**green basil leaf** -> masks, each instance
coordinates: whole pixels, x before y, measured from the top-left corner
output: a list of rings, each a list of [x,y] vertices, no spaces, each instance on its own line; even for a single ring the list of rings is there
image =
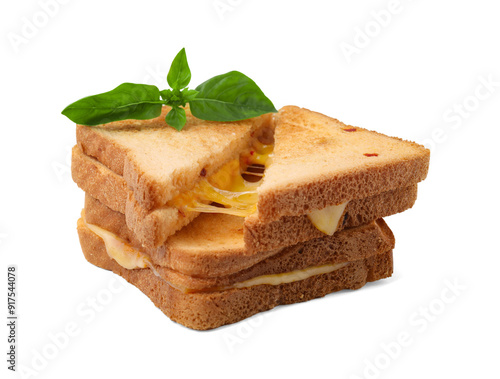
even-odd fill
[[[195,90],[187,89],[187,88],[183,90],[182,89],[181,95],[184,102],[187,103],[195,99],[199,92]]]
[[[172,90],[168,89],[166,90],[164,90],[160,91],[161,98],[168,104],[169,101],[171,101],[173,94]]]
[[[190,102],[190,108],[193,115],[198,118],[213,121],[235,121],[255,117],[266,113],[277,112],[273,104],[264,94],[252,79],[237,71],[231,71],[208,80],[197,87],[198,96]]]
[[[120,120],[131,119],[143,120],[158,117],[161,113],[162,105],[164,102],[160,100],[160,92],[156,86],[130,83],[125,83],[108,92],[83,98],[73,103],[64,109],[62,113],[75,123],[92,126]]]
[[[166,116],[165,119],[166,123],[180,132],[186,123],[186,114],[184,109],[182,108],[177,107],[173,107]]]
[[[174,89],[181,89],[187,87],[191,79],[191,73],[190,69],[188,65],[186,53],[184,47],[176,56],[173,61],[170,68],[169,72],[167,76],[167,81],[170,87]]]

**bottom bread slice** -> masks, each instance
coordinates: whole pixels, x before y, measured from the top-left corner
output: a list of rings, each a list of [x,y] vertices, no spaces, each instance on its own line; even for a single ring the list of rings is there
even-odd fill
[[[90,238],[81,242],[83,252],[87,260],[91,263],[106,270],[110,270],[119,275],[135,286],[148,296],[157,307],[171,319],[189,328],[200,330],[206,330],[237,322],[253,315],[273,308],[279,305],[289,304],[301,302],[324,296],[330,293],[346,289],[359,289],[368,282],[390,277],[393,271],[393,263],[392,250],[374,255],[364,259],[348,262],[340,268],[334,271],[309,277],[305,279],[283,284],[274,285],[266,284],[220,291],[189,293],[178,290],[159,277],[150,268],[128,270],[118,264],[108,256],[104,243],[100,238]],[[87,238],[83,233],[80,238]]]

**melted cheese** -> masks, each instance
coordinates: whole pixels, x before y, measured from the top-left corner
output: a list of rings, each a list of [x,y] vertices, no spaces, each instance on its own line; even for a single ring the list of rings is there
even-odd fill
[[[151,267],[150,258],[143,254],[137,249],[132,246],[126,241],[122,239],[113,233],[93,224],[87,223],[83,217],[86,226],[94,233],[101,238],[104,242],[107,253],[109,257],[116,261],[118,264],[127,269],[133,269]]]
[[[182,211],[192,211],[208,213],[224,213],[242,217],[245,217],[255,212],[257,208],[257,188],[261,182],[248,182],[241,176],[248,166],[256,164],[264,166],[269,165],[270,159],[274,145],[265,145],[256,141],[251,149],[242,154],[239,158],[231,161],[226,164],[217,172],[209,178],[205,178],[199,181],[192,190],[179,195],[170,201],[167,205],[175,207]],[[224,207],[210,205],[212,203],[217,203]]]
[[[145,255],[115,234],[100,227],[86,222],[84,217],[82,217],[85,224],[89,229],[103,240],[108,255],[124,268],[129,269],[150,268],[156,276],[163,280],[169,285],[177,289],[186,293],[202,292],[205,290],[191,289],[186,287],[174,285],[162,277],[157,271],[148,256]],[[221,290],[245,288],[261,285],[277,285],[295,282],[309,278],[313,276],[330,273],[347,265],[348,262],[335,264],[326,264],[288,272],[284,273],[258,276],[229,286],[214,289]]]
[[[348,202],[337,205],[329,206],[323,209],[313,211],[308,214],[308,217],[315,227],[322,232],[328,235],[333,235],[338,228],[338,226],[340,219],[343,214]]]
[[[340,263],[338,264],[328,264],[317,266],[313,266],[305,269],[297,270],[285,273],[259,276],[248,280],[236,283],[228,288],[242,288],[265,284],[270,285],[277,285],[294,282],[306,279],[313,276],[329,273],[344,267],[348,263]]]

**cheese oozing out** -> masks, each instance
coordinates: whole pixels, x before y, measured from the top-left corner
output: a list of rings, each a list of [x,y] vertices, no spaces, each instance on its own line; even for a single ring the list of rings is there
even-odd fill
[[[331,264],[327,264],[316,266],[312,266],[304,269],[296,270],[284,273],[258,276],[248,280],[236,283],[230,287],[233,288],[244,288],[259,285],[279,285],[303,280],[314,276],[333,272],[349,264],[346,262],[345,263]]]
[[[125,240],[113,233],[96,225],[92,224],[86,222],[84,217],[82,217],[87,228],[88,228],[103,240],[108,256],[117,262],[118,264],[127,269],[133,269],[151,267],[151,262],[149,257],[142,253],[137,249],[132,246]]]
[[[339,222],[344,212],[348,202],[345,202],[338,205],[329,206],[325,208],[308,213],[308,217],[315,227],[322,232],[328,235],[333,235],[338,228]]]
[[[115,234],[96,225],[92,224],[86,222],[84,216],[82,218],[86,227],[103,240],[108,256],[114,260],[121,266],[130,270],[135,269],[150,268],[154,274],[163,280],[169,285],[185,293],[204,292],[204,290],[198,290],[180,286],[177,286],[166,280],[158,273],[149,257],[132,246],[125,240]],[[295,282],[309,278],[313,276],[330,273],[347,265],[348,261],[343,263],[329,264],[320,265],[278,274],[264,275],[259,276],[224,287],[216,288],[214,290],[223,290],[244,288],[262,285],[277,285]]]
[[[242,217],[245,217],[255,212],[257,208],[257,189],[260,184],[264,174],[263,173],[248,173],[247,169],[251,166],[257,165],[262,166],[262,170],[269,165],[274,146],[272,144],[266,145],[256,140],[253,145],[252,148],[241,154],[239,158],[226,163],[222,168],[210,177],[200,180],[191,191],[180,194],[170,201],[167,205],[175,207],[182,211],[192,211],[208,213],[224,213]],[[260,180],[253,182],[245,180],[244,175],[249,174],[255,177],[260,177]],[[219,204],[219,206],[211,205],[213,203]]]

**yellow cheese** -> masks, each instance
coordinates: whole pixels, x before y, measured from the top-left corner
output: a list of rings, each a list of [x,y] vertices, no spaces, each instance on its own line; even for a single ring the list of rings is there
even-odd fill
[[[316,210],[308,213],[308,217],[315,227],[322,232],[330,236],[334,234],[338,227],[340,219],[343,214],[348,202],[337,205],[329,206],[325,208],[320,210]]]
[[[255,212],[257,208],[257,188],[261,182],[249,182],[244,179],[242,175],[249,166],[259,164],[257,165],[268,166],[273,149],[273,145],[265,145],[256,141],[251,149],[245,152],[237,159],[231,161],[226,164],[217,172],[209,178],[205,178],[199,181],[192,190],[179,195],[169,202],[168,205],[175,207],[182,211],[192,211],[208,213],[224,213],[242,217],[245,217]],[[223,207],[214,206],[210,203],[216,203],[222,205]]]
[[[248,280],[236,283],[229,288],[242,288],[265,284],[270,285],[277,285],[294,282],[306,279],[313,276],[329,273],[339,269],[348,264],[349,263],[341,263],[337,264],[328,264],[310,267],[305,269],[292,271],[285,273],[259,276]]]
[[[150,266],[151,263],[149,257],[143,254],[137,249],[132,246],[126,241],[122,239],[113,233],[110,232],[93,224],[87,223],[84,218],[85,224],[90,230],[101,238],[104,242],[106,250],[110,258],[114,259],[118,264],[127,269],[145,268]]]

